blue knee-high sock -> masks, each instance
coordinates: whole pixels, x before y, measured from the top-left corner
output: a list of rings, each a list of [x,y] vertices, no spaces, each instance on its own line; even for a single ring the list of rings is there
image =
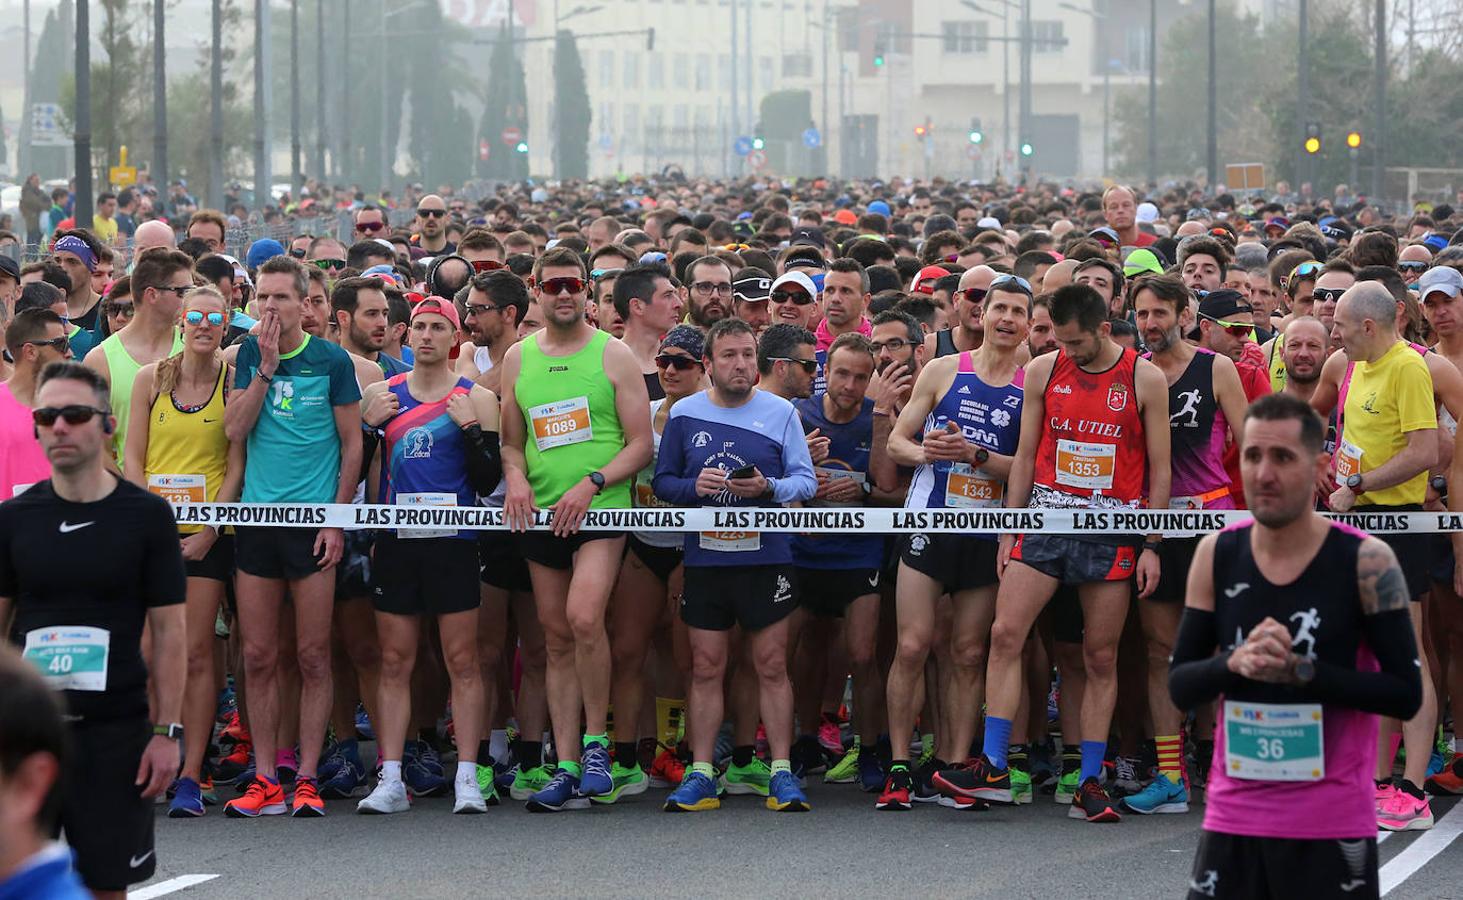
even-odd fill
[[[1089,778],[1100,777],[1106,746],[1105,742],[1083,740],[1080,745],[1081,759],[1080,781],[1084,782]]]
[[[999,769],[1007,767],[1007,754],[1012,725],[1011,720],[995,716],[988,716],[985,725],[983,748],[983,753],[990,761],[993,766]]]

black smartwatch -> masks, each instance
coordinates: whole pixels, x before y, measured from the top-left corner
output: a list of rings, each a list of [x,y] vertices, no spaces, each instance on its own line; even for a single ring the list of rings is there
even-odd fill
[[[1355,493],[1362,493],[1363,476],[1359,473],[1355,473],[1347,477],[1344,484]]]
[[[163,736],[181,742],[184,740],[184,725],[177,723],[172,723],[168,724],[153,724],[151,733],[155,736]]]
[[[606,480],[602,473],[598,471],[593,471],[587,476],[594,485],[597,493],[601,492],[606,486]]]
[[[1437,475],[1430,478],[1429,483],[1430,488],[1441,497],[1446,496],[1448,484],[1445,476]]]
[[[988,450],[982,447],[976,449],[975,458],[976,463],[982,465],[988,461],[990,454]]]

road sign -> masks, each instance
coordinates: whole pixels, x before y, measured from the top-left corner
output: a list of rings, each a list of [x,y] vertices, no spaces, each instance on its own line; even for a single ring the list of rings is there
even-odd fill
[[[491,150],[489,141],[481,138],[478,150],[479,159],[482,161],[487,161],[490,157]]]
[[[761,169],[767,164],[767,157],[765,152],[761,150],[755,150],[748,154],[748,161],[751,166],[756,169]]]
[[[521,142],[523,138],[522,130],[516,126],[509,125],[502,129],[500,136],[502,141],[505,145],[513,146]]]
[[[753,142],[750,136],[739,136],[734,143],[734,150],[737,155],[745,157],[751,153],[753,149]]]
[[[54,103],[33,103],[31,113],[31,142],[33,146],[71,146],[72,139],[63,126],[63,117],[61,105]]]
[[[109,182],[118,187],[127,187],[137,182],[137,171],[136,167],[128,165],[128,149],[123,144],[120,148],[119,164],[109,168]]]
[[[819,132],[816,128],[811,127],[802,132],[802,140],[805,146],[809,148],[817,148],[821,143],[821,136]]]
[[[1225,168],[1225,186],[1231,190],[1260,190],[1266,187],[1264,167],[1263,163],[1244,163],[1242,164],[1227,164]]]

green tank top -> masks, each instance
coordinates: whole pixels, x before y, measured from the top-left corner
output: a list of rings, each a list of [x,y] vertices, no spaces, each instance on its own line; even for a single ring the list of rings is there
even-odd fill
[[[549,356],[540,349],[537,333],[523,340],[521,367],[513,389],[526,427],[525,452],[528,478],[538,507],[550,507],[591,472],[604,468],[623,448],[626,442],[615,404],[615,388],[604,372],[603,357],[610,334],[598,330],[584,348],[569,356]],[[591,508],[627,508],[632,505],[630,483],[625,481],[607,487],[592,499]]]
[[[122,343],[118,332],[105,339],[100,345],[108,365],[112,409],[118,423],[113,437],[113,449],[118,465],[122,467],[130,415],[130,404],[135,378],[143,365],[132,358]],[[174,326],[173,341],[169,356],[180,353],[183,348],[181,330]]]

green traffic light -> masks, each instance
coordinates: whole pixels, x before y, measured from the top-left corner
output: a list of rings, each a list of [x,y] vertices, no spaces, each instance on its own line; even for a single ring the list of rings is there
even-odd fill
[[[874,57],[874,65],[877,67],[883,67],[885,63],[885,57],[881,54],[876,54]]]
[[[1021,143],[1020,151],[1022,155],[1028,157],[1032,155],[1034,151],[1033,146],[1028,142]]]
[[[757,150],[765,149],[765,140],[761,137],[755,137],[753,140],[753,148]]]
[[[969,134],[969,141],[973,144],[980,144],[983,140],[983,134],[979,131],[971,131]]]
[[[519,142],[516,146],[516,151],[520,153],[528,153],[528,146],[526,142]]]

